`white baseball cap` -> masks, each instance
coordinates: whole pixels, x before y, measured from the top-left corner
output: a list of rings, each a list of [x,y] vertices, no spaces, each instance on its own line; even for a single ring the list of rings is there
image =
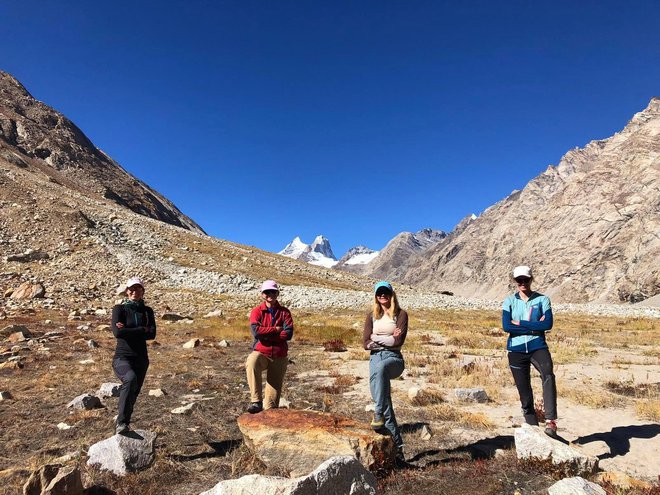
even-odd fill
[[[120,285],[118,289],[117,290],[117,294],[121,294],[126,292],[126,289],[135,285],[139,285],[143,288],[145,287],[144,283],[141,278],[137,277],[130,277],[124,284]]]
[[[513,273],[513,278],[523,277],[532,278],[532,271],[530,267],[525,265],[521,265],[514,268]]]

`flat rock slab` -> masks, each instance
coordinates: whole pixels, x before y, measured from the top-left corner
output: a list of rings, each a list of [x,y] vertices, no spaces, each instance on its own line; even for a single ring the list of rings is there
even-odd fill
[[[548,490],[548,495],[606,495],[606,491],[600,486],[595,483],[586,480],[580,477],[572,477],[563,479],[551,486]]]
[[[213,488],[199,495],[334,495],[339,494],[362,495],[376,495],[376,478],[355,458],[350,456],[337,456],[329,459],[308,475],[292,479],[254,475],[248,475],[236,480],[226,480],[219,483]]]
[[[598,466],[598,459],[584,454],[578,450],[548,436],[539,427],[523,424],[520,428],[516,428],[514,432],[514,436],[517,455],[518,459],[536,459],[545,460],[550,459],[553,464],[568,466],[570,470],[576,474],[589,474],[594,472]]]
[[[93,465],[98,464],[100,468],[122,476],[129,472],[139,471],[145,469],[151,465],[155,457],[155,447],[156,433],[144,430],[133,430],[125,434],[116,435],[95,444],[89,448],[87,465]]]
[[[487,394],[484,389],[480,388],[458,388],[454,390],[454,394],[457,400],[462,401],[484,403],[488,402],[489,398]]]
[[[391,437],[377,434],[367,425],[343,416],[319,412],[282,409],[270,409],[257,414],[243,414],[237,421],[246,443],[267,466],[274,466],[289,472],[291,476],[300,476],[310,472],[317,466],[333,456],[350,456],[358,459],[365,468],[370,470],[387,469],[393,465],[395,454],[395,448]]]

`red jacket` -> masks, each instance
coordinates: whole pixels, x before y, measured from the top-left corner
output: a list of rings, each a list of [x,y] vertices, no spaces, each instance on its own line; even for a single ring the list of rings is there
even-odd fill
[[[252,309],[250,316],[250,323],[252,335],[255,339],[252,348],[270,358],[285,357],[288,352],[288,346],[287,341],[291,340],[293,336],[293,320],[290,311],[286,308],[278,304],[274,307],[275,311],[274,320],[265,302]]]

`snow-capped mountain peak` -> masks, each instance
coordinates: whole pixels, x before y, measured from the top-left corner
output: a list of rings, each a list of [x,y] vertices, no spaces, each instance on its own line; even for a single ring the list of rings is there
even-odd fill
[[[304,243],[298,236],[281,251],[278,254],[310,263],[311,264],[322,266],[329,268],[335,265],[337,261],[331,248],[329,240],[320,234],[316,237],[311,245]]]
[[[299,236],[296,236],[282,251],[278,252],[278,254],[292,258],[297,259],[311,246],[302,242]]]

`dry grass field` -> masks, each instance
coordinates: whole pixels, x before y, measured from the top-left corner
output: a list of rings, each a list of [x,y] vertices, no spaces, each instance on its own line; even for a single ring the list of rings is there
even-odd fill
[[[105,399],[103,409],[72,413],[65,405],[79,394],[96,391],[102,382],[115,381],[111,368],[114,339],[109,330],[98,327],[109,323],[107,317],[84,316],[78,321],[69,321],[65,313],[25,311],[0,323],[26,325],[37,338],[52,330],[63,335],[33,345],[19,344],[22,369],[0,369],[0,390],[10,391],[14,399],[0,401],[0,493],[18,494],[32,469],[67,455],[81,466],[88,494],[198,494],[221,480],[251,473],[286,474],[267,469],[243,444],[236,422],[249,400],[243,365],[249,343],[246,310],[208,319],[198,317],[192,322],[160,323],[156,342],[150,346],[151,367],[136,407],[135,426],[159,432],[156,463],[148,470],[121,478],[85,466],[85,449],[112,434],[117,398]],[[407,368],[402,378],[393,382],[394,405],[404,432],[408,468],[378,475],[381,494],[435,493],[526,494],[544,493],[561,473],[542,463],[523,463],[516,461],[512,428],[520,415],[517,395],[506,363],[505,340],[497,312],[428,310],[411,313],[409,337],[403,350]],[[602,469],[622,471],[651,483],[658,481],[660,444],[660,321],[647,319],[612,318],[559,314],[549,339],[559,390],[559,434],[600,458]],[[368,353],[360,348],[364,313],[344,311],[323,314],[302,310],[294,312],[296,326],[284,394],[291,407],[341,413],[369,422]],[[484,405],[455,401],[453,390],[458,387],[483,387],[491,400]],[[169,411],[192,400],[200,406],[189,416],[174,415]],[[625,490],[607,486],[608,494],[659,494],[656,488]],[[194,337],[202,339],[201,347],[183,350],[182,344]],[[148,396],[148,389],[162,388],[168,394],[162,397]],[[408,390],[415,386],[426,393],[410,400]],[[420,434],[425,425],[434,435],[425,441]],[[4,340],[1,352],[11,353],[14,345]],[[100,346],[90,350],[87,342],[92,337]],[[62,422],[73,427],[65,431],[56,427]],[[341,352],[326,351],[342,346],[348,350]],[[217,345],[227,339],[229,348]]]

